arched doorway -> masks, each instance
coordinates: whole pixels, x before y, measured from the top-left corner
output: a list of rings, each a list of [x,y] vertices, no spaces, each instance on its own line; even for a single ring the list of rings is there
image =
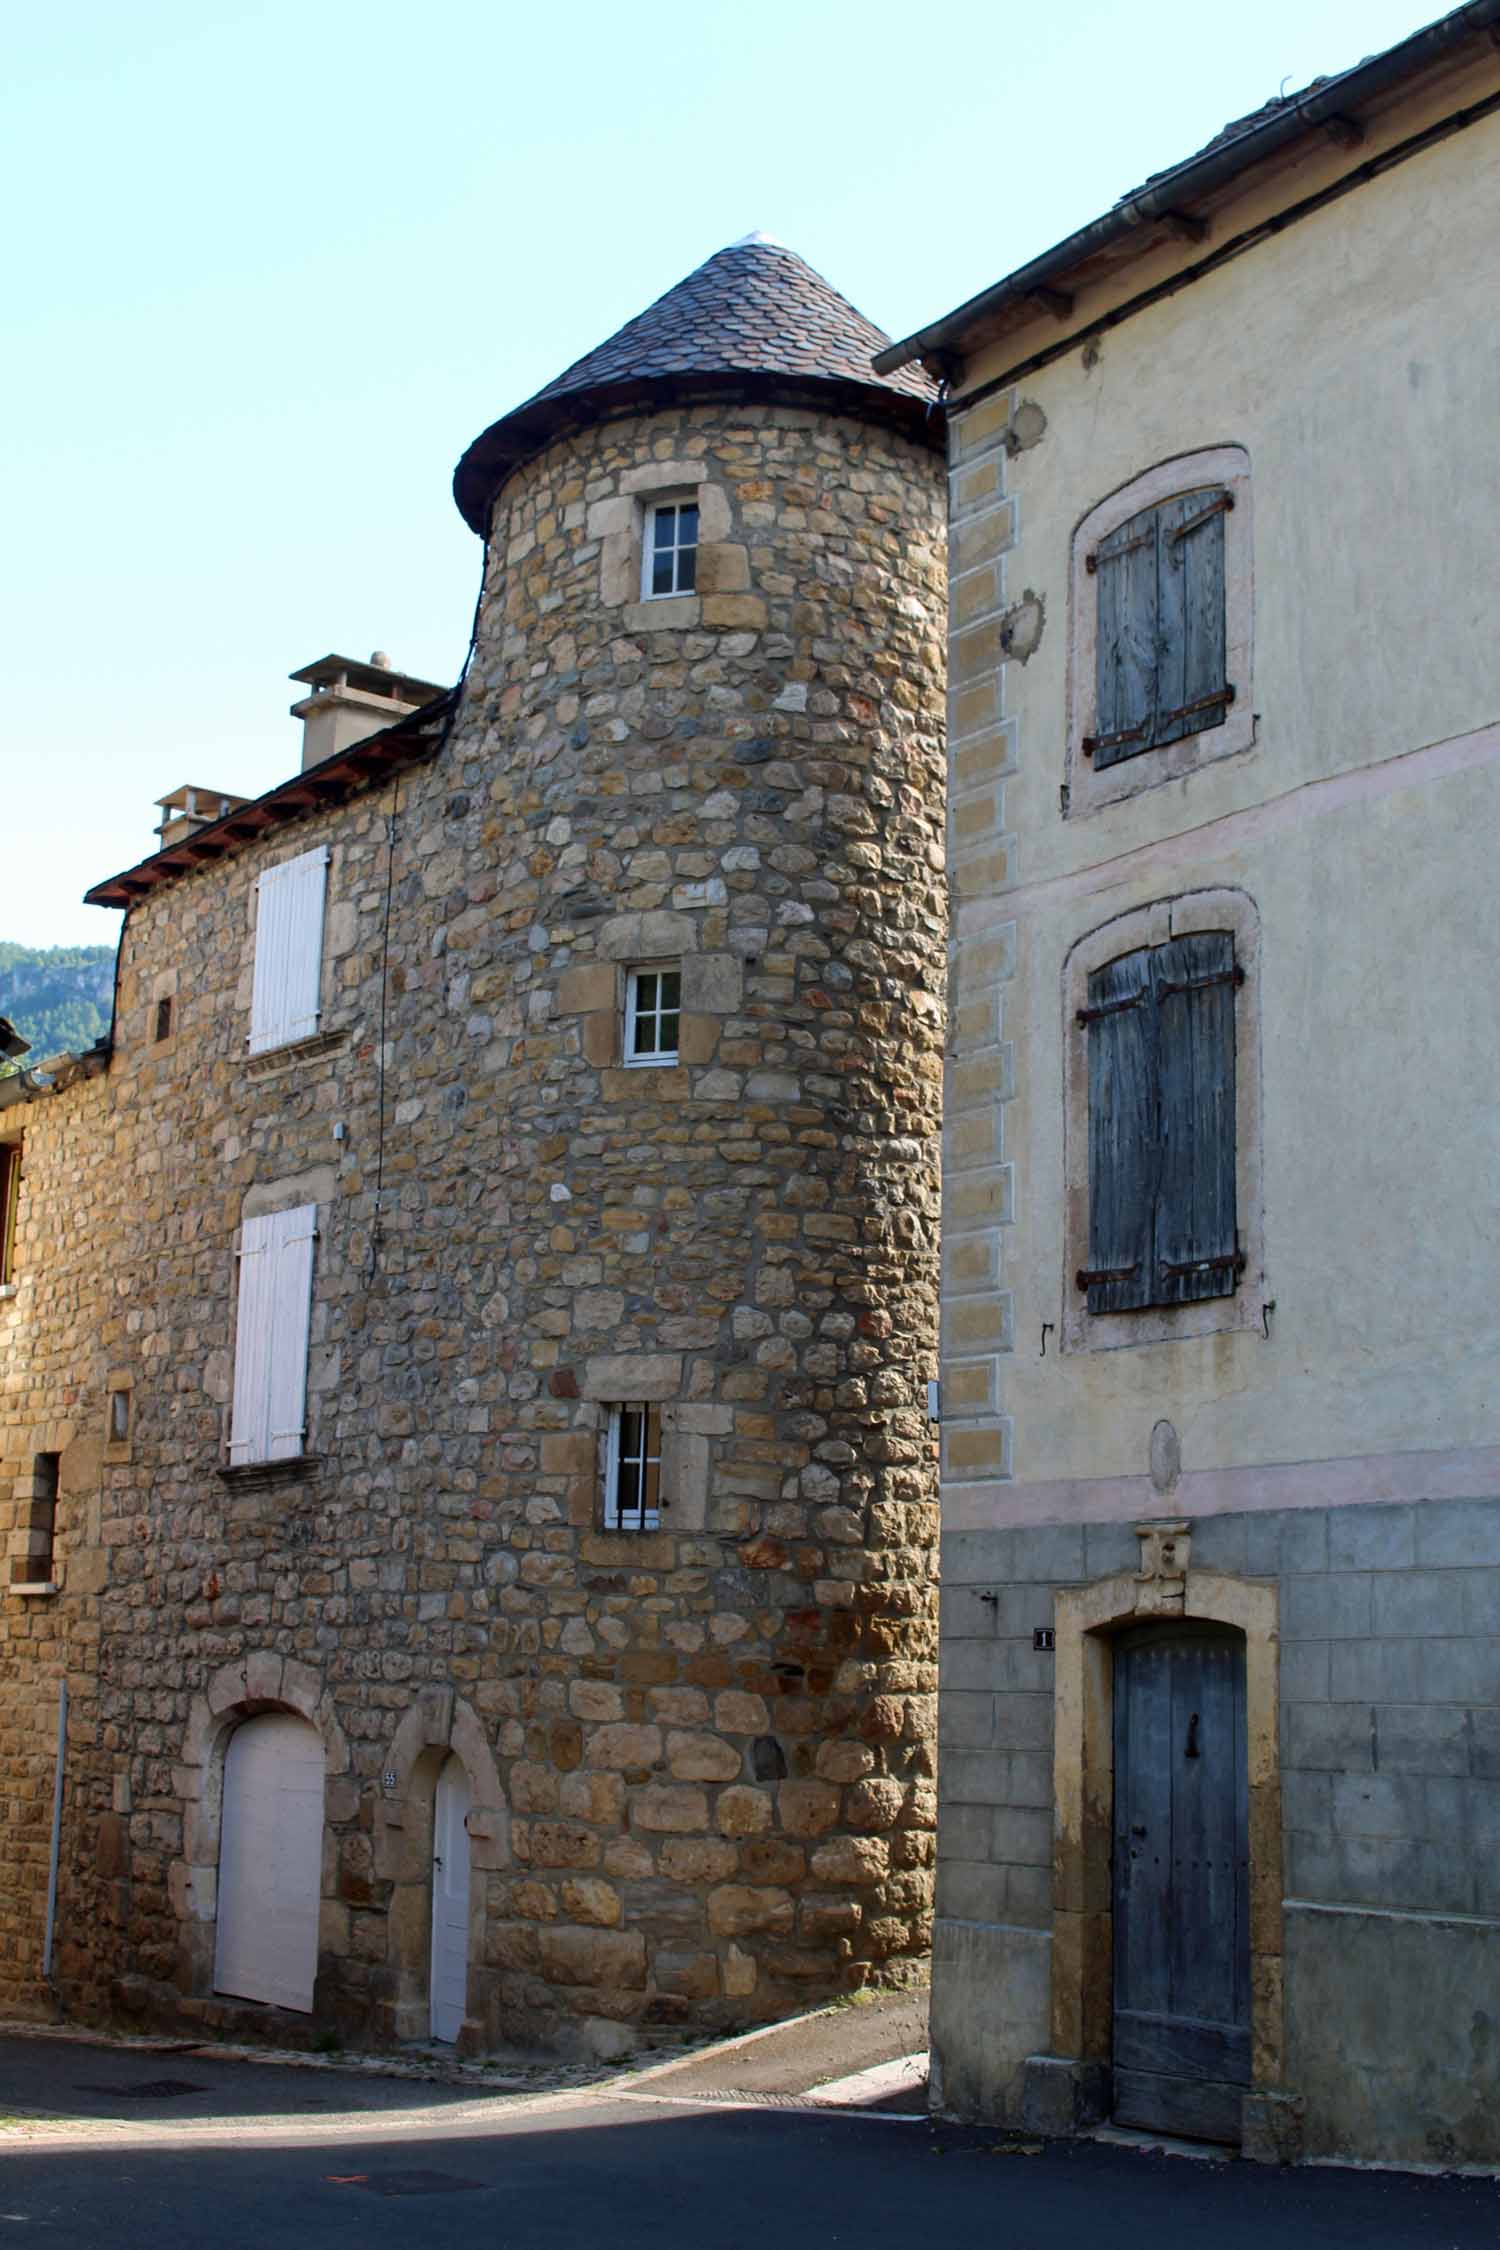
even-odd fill
[[[461,1759],[450,1753],[438,1776],[434,1796],[431,1916],[430,1996],[431,2034],[436,2041],[452,2042],[458,2038],[467,2014],[469,1942],[470,1842],[467,1823],[471,1800],[469,1780]]]
[[[219,1863],[214,1988],[221,1993],[311,2012],[317,1963],[324,1800],[324,1750],[317,1729],[290,1712],[278,1711],[246,1719],[230,1737],[225,1758]]]

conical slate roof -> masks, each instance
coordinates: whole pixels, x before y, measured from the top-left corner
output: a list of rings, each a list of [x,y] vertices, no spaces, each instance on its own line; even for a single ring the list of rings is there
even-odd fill
[[[795,253],[764,235],[751,235],[716,254],[619,331],[482,434],[462,457],[454,477],[455,499],[472,529],[484,532],[491,498],[509,472],[562,429],[657,403],[727,391],[739,397],[814,397],[942,442],[943,422],[935,388],[919,365],[906,366],[888,377],[876,376],[870,361],[890,340]]]

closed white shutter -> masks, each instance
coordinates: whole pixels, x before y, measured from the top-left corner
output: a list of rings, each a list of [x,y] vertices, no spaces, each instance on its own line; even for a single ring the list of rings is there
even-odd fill
[[[230,1460],[233,1465],[294,1457],[303,1453],[312,1278],[317,1206],[309,1205],[246,1221],[242,1230]]]
[[[253,994],[249,1049],[252,1054],[312,1036],[318,1029],[327,849],[323,846],[263,870],[259,878]]]

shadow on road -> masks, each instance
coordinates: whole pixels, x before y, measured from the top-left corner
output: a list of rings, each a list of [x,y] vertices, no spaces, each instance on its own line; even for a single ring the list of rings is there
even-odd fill
[[[1237,2163],[1189,2161],[1089,2144],[1057,2144],[1033,2153],[979,2130],[777,2110],[686,2109],[620,2097],[445,2126],[440,2114],[390,2131],[362,2129],[312,2145],[259,2133],[239,2146],[72,2145],[56,2149],[7,2143],[0,2172],[0,2227],[6,2240],[130,2249],[266,2250],[266,2245],[454,2250],[553,2250],[587,2241],[632,2250],[693,2243],[707,2250],[908,2249],[948,2243],[998,2250],[1043,2243],[1069,2250],[1107,2227],[1111,2250],[1168,2250],[1197,2241],[1235,2250],[1479,2250],[1500,2240],[1500,2187],[1489,2181],[1331,2170],[1272,2172]]]

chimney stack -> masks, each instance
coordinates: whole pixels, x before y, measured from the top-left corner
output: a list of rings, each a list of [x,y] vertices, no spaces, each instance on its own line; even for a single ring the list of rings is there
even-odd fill
[[[384,652],[376,650],[366,664],[332,654],[289,676],[307,685],[311,693],[291,707],[291,714],[303,721],[302,767],[304,771],[356,743],[376,734],[447,691],[440,685],[396,672]]]
[[[156,802],[163,816],[156,829],[162,850],[168,848],[200,829],[242,807],[249,800],[220,790],[184,784]]]

